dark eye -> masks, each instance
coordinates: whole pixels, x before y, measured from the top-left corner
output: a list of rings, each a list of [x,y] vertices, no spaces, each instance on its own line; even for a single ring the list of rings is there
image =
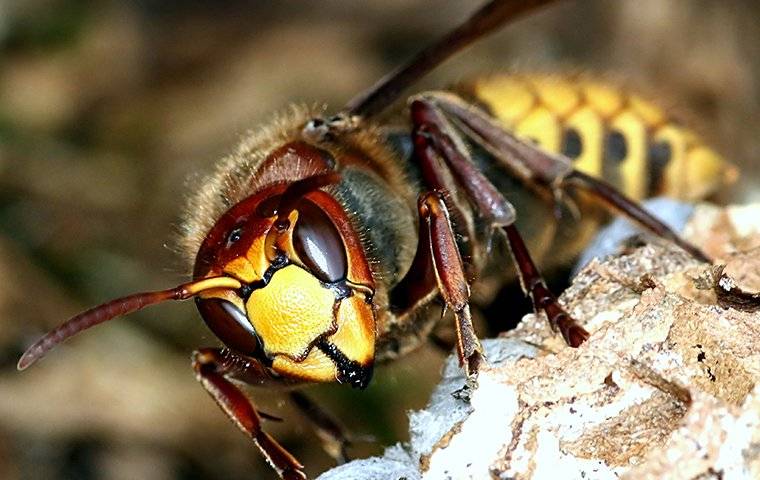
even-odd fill
[[[231,302],[220,298],[211,298],[203,299],[196,296],[196,305],[204,321],[216,336],[228,347],[240,353],[251,355],[259,349],[258,339],[252,326],[246,315]]]
[[[303,201],[298,204],[298,217],[293,234],[293,245],[301,261],[312,273],[324,281],[334,282],[345,277],[347,272],[347,260],[344,243],[335,225],[323,211],[311,202]]]
[[[242,229],[241,227],[237,227],[231,231],[230,232],[227,237],[226,244],[228,248],[241,239],[242,235]]]

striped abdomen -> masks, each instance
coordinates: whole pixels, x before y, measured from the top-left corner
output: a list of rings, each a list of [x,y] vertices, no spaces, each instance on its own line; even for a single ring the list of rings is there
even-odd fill
[[[502,122],[505,127],[553,152],[560,152],[573,159],[577,168],[587,173],[604,178],[634,199],[663,195],[682,200],[695,200],[712,194],[736,175],[735,170],[693,132],[669,117],[663,109],[634,93],[586,78],[544,74],[530,75],[499,75],[483,78],[464,84],[455,90],[477,102]]]

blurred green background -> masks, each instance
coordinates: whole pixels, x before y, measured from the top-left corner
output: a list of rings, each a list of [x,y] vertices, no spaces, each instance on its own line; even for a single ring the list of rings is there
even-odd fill
[[[0,0],[0,479],[217,479],[268,478],[273,476],[251,444],[224,417],[193,378],[188,356],[195,347],[217,345],[190,303],[159,306],[95,330],[67,344],[23,375],[14,370],[19,355],[37,336],[83,308],[129,292],[170,286],[185,280],[187,259],[178,258],[171,247],[186,193],[242,135],[291,102],[324,102],[336,108],[476,8],[480,2],[428,0],[281,2]],[[564,2],[514,25],[436,71],[420,88],[444,85],[480,73],[507,70],[592,71],[639,86],[673,108],[688,112],[698,130],[745,172],[740,183],[725,195],[735,201],[759,199],[755,186],[759,164],[760,6],[755,0],[581,0]],[[313,388],[308,393],[323,400],[355,433],[373,435],[378,441],[357,446],[351,453],[361,456],[380,452],[383,446],[406,438],[406,410],[421,407],[438,376],[442,354],[425,349],[379,372],[366,393],[335,386]],[[267,427],[316,474],[332,465],[313,434],[275,391],[252,391],[261,408],[287,420]]]

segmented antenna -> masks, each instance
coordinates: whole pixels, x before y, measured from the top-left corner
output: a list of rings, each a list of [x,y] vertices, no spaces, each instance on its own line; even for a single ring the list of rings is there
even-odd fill
[[[214,289],[239,289],[243,285],[237,280],[230,277],[214,277],[184,284],[165,290],[139,293],[112,300],[75,316],[45,335],[27,349],[20,359],[17,365],[18,370],[24,370],[36,362],[56,346],[71,337],[82,331],[111,319],[137,311],[145,307],[170,300],[184,300],[192,297],[203,291]]]
[[[351,100],[345,108],[349,116],[358,116],[366,118],[375,115],[387,107],[397,99],[403,91],[456,53],[515,19],[555,0],[492,0],[477,11],[463,23],[437,41],[420,52],[407,63],[383,77],[374,85]]]

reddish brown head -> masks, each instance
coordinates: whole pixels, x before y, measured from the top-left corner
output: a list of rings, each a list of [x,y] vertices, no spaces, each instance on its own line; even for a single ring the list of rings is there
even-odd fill
[[[303,142],[292,142],[274,151],[259,167],[266,167],[269,160],[275,162],[261,175],[270,175],[286,162],[321,163],[321,171],[306,171],[302,178],[273,181],[231,207],[210,228],[197,253],[192,282],[164,291],[140,293],[112,301],[76,316],[42,338],[28,350],[19,362],[20,370],[28,367],[56,345],[84,329],[155,303],[194,297],[203,319],[224,344],[239,353],[260,359],[277,374],[296,380],[322,382],[337,381],[361,388],[366,386],[371,376],[375,350],[375,312],[372,304],[375,286],[363,246],[342,205],[321,188],[341,180],[323,161],[330,154]]]
[[[339,180],[335,173],[309,177],[300,181],[271,186],[233,206],[218,220],[205,239],[197,255],[194,273],[195,280],[222,276],[234,278],[242,283],[239,290],[205,291],[197,297],[197,305],[206,323],[225,344],[241,353],[266,359],[275,371],[285,376],[311,381],[341,381],[363,388],[369,379],[374,358],[375,321],[372,303],[374,284],[360,241],[340,203],[318,187]]]

